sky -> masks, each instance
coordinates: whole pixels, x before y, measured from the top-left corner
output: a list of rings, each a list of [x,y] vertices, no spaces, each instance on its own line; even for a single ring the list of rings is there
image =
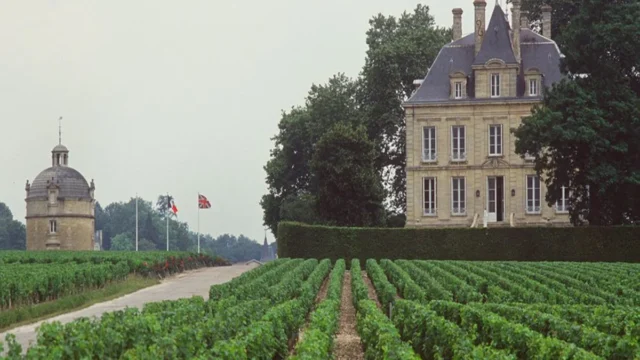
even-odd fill
[[[179,210],[177,219],[187,222],[191,230],[198,231],[197,193],[207,196],[213,208],[200,211],[200,232],[215,236],[226,233],[247,236],[261,242],[265,234],[259,200],[267,191],[264,169],[282,111],[302,104],[312,84],[323,84],[339,71],[355,79],[365,62],[367,22],[377,14],[400,16],[404,11],[412,12],[418,3],[428,5],[438,26],[452,27],[452,8],[463,8],[463,34],[473,32],[473,0],[346,0],[302,1],[298,0],[244,1],[191,0],[185,1],[147,0],[126,1],[68,0],[0,0],[0,163],[0,201],[7,204],[17,220],[25,222],[25,184],[50,165],[51,150],[58,142],[58,118],[62,116],[62,143],[69,148],[69,165],[82,173],[88,181],[95,180],[95,196],[102,206],[138,197],[155,201],[160,194],[171,193]],[[495,2],[488,0],[487,22]],[[274,241],[269,231],[268,242]]]

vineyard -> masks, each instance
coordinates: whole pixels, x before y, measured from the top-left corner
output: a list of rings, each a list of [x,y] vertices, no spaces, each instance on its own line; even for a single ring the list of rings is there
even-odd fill
[[[100,319],[82,318],[64,325],[55,322],[43,324],[38,331],[37,343],[24,352],[11,336],[7,337],[8,359],[107,359],[341,359],[343,355],[337,340],[343,341],[345,304],[356,311],[354,323],[361,346],[361,358],[374,359],[640,359],[640,265],[616,263],[489,262],[390,260],[352,260],[348,270],[343,259],[332,264],[329,260],[278,259],[241,275],[226,283],[210,287],[208,301],[200,297],[146,304],[142,309],[133,308],[104,314]],[[92,266],[115,266],[112,261],[92,262]],[[24,266],[24,261],[8,261],[11,266]]]
[[[133,273],[145,276],[165,276],[186,270],[207,266],[222,264],[209,256],[192,254],[183,252],[90,252],[74,252],[0,251],[0,311],[6,311],[19,306],[32,305],[56,299],[60,297],[102,287],[115,280],[121,280]]]

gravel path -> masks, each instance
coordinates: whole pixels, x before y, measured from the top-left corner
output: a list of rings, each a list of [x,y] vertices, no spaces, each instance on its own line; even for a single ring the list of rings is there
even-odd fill
[[[340,321],[339,330],[335,340],[335,345],[334,352],[336,360],[364,360],[364,354],[361,340],[356,328],[356,310],[353,304],[351,284],[351,276],[350,271],[345,271],[342,290],[340,316]]]
[[[230,266],[204,268],[186,272],[166,279],[160,284],[143,289],[106,302],[99,303],[78,311],[64,314],[35,323],[16,328],[0,334],[0,341],[4,342],[7,333],[12,333],[16,335],[16,339],[22,346],[25,351],[29,344],[36,340],[36,329],[44,322],[58,321],[64,324],[81,317],[97,317],[106,312],[119,310],[129,307],[142,307],[145,303],[166,300],[173,300],[181,298],[188,298],[194,296],[201,296],[208,300],[209,286],[226,282],[258,266],[254,263],[249,265],[237,264]]]

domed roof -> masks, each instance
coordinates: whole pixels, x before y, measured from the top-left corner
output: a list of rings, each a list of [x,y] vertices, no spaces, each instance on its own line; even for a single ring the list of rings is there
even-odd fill
[[[53,149],[52,152],[68,152],[68,148],[61,144],[57,144]]]
[[[59,197],[63,198],[67,197],[72,198],[91,199],[90,188],[86,180],[80,172],[68,166],[53,166],[42,171],[34,180],[29,189],[27,199],[37,198],[41,197],[48,198],[48,188],[52,180],[59,188]]]

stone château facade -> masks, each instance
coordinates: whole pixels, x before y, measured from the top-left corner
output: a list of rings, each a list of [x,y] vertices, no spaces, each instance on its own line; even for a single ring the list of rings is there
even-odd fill
[[[561,52],[550,35],[551,8],[543,6],[543,36],[530,30],[527,16],[520,11],[521,0],[513,0],[511,25],[500,5],[495,6],[488,26],[485,26],[485,0],[474,0],[476,28],[473,33],[463,37],[461,25],[462,9],[453,9],[453,41],[443,47],[423,80],[416,80],[417,89],[404,105],[406,114],[407,178],[407,227],[439,226],[481,226],[485,221],[490,225],[518,226],[529,225],[569,225],[567,193],[559,203],[552,207],[545,205],[545,184],[536,174],[531,157],[523,158],[515,153],[515,137],[510,131],[520,125],[522,118],[530,115],[532,106],[542,103],[544,89],[561,79],[560,64]]]
[[[52,151],[52,166],[42,171],[34,180],[32,184],[26,183],[26,250],[94,250],[95,206],[94,192],[95,188],[93,180],[88,184],[83,175],[69,166],[68,149],[60,143]]]

